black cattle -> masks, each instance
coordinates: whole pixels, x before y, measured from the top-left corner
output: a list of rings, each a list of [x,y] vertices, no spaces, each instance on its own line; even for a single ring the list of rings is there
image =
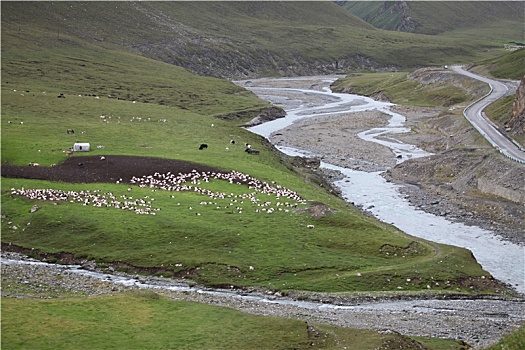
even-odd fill
[[[199,150],[202,150],[209,147],[208,146],[207,144],[201,144],[199,148]]]
[[[247,152],[249,154],[253,154],[258,155],[260,152],[257,150],[249,148],[248,148],[244,151]]]

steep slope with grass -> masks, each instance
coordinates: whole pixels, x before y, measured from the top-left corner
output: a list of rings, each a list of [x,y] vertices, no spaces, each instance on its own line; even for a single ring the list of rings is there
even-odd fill
[[[495,78],[505,79],[520,80],[525,74],[525,65],[523,64],[525,61],[525,48],[521,48],[513,51],[508,51],[503,54],[493,58],[475,62],[470,69],[480,74],[491,76]]]
[[[378,30],[332,2],[179,2],[2,2],[2,35],[20,36],[32,32],[39,35],[31,42],[35,48],[69,41],[72,37],[81,38],[93,44],[140,54],[147,57],[184,67],[197,74],[233,78],[263,76],[324,74],[359,69],[390,70],[423,65],[446,64],[451,61],[471,61],[492,56],[502,48],[501,36],[518,42],[522,34],[514,17],[500,27],[485,32],[476,27],[476,35],[466,32],[464,37],[460,35],[442,36],[418,35]]]

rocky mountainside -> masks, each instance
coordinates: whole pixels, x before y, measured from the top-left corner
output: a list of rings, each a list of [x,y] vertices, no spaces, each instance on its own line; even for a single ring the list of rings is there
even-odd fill
[[[337,1],[338,4],[377,28],[394,31],[400,31],[414,33],[434,35],[447,32],[459,32],[470,27],[478,27],[481,33],[489,23],[491,28],[498,26],[498,22],[513,19],[523,21],[523,14],[525,10],[525,3],[521,1],[401,1]]]
[[[520,84],[516,92],[515,99],[513,105],[512,112],[509,120],[507,126],[511,134],[521,135],[525,135],[525,75],[521,80]]]
[[[336,1],[339,5],[349,9],[349,10],[369,23],[379,28],[397,31],[408,32],[415,32],[418,24],[411,16],[411,10],[407,1],[389,1],[370,3],[355,1],[350,2],[346,1]]]

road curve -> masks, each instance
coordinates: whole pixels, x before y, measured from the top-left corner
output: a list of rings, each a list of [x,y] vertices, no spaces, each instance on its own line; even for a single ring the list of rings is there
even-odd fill
[[[497,127],[485,116],[484,109],[489,105],[504,96],[508,91],[508,87],[501,82],[480,76],[465,70],[462,66],[452,66],[451,69],[458,73],[471,77],[489,84],[491,90],[487,95],[465,108],[463,114],[469,121],[489,142],[493,146],[501,152],[505,156],[515,161],[525,164],[525,150],[511,140],[499,131]]]

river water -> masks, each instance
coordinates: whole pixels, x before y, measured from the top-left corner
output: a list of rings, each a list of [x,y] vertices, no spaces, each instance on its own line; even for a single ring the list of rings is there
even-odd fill
[[[381,172],[371,172],[359,171],[321,162],[321,167],[340,171],[345,177],[334,184],[340,188],[344,199],[364,208],[380,220],[392,224],[407,234],[439,243],[457,246],[469,249],[483,268],[496,278],[514,287],[519,292],[525,295],[525,247],[501,240],[495,233],[480,228],[450,221],[445,218],[427,213],[411,205],[398,190],[399,186],[388,182],[381,176]],[[267,138],[273,133],[291,125],[296,121],[305,118],[334,115],[376,109],[391,116],[388,126],[381,128],[374,128],[357,134],[363,140],[379,143],[391,149],[398,163],[410,158],[425,157],[431,154],[413,145],[408,144],[395,140],[395,135],[409,131],[404,125],[405,117],[390,110],[391,104],[356,95],[333,93],[327,86],[338,77],[305,77],[295,80],[290,78],[270,80],[271,79],[253,80],[243,85],[259,96],[285,109],[287,115],[283,118],[248,128],[251,131]],[[277,146],[282,152],[291,155],[316,156],[309,151]]]

